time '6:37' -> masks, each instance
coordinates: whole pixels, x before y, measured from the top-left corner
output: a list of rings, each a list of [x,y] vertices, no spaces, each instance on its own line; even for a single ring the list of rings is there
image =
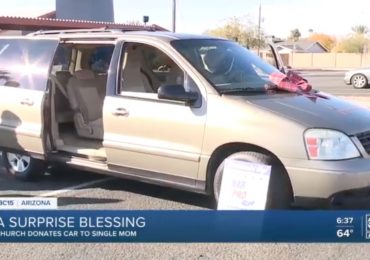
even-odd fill
[[[336,220],[337,224],[342,224],[347,225],[348,223],[348,225],[353,223],[354,218],[352,217],[338,217]]]

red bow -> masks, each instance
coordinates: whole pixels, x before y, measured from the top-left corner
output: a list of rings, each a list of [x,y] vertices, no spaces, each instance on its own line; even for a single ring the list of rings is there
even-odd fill
[[[296,73],[292,71],[288,71],[288,72],[289,73],[285,74],[279,72],[275,72],[271,74],[270,74],[269,78],[271,82],[277,86],[277,88],[291,92],[309,92],[312,90],[312,86],[302,77],[300,76]]]
[[[286,75],[280,72],[275,72],[269,75],[269,80],[273,83],[276,88],[290,92],[301,94],[303,94],[309,98],[313,98],[314,99],[318,98],[318,97],[327,99],[327,97],[321,94],[315,93],[317,92],[312,92],[312,86],[307,82],[308,81],[296,73],[292,71],[288,71]]]

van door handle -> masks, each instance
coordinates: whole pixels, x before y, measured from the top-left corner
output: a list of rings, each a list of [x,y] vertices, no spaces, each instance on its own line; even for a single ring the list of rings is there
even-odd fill
[[[33,106],[34,105],[34,101],[30,100],[32,99],[24,98],[26,99],[23,99],[19,102],[23,105]]]
[[[116,116],[127,116],[129,115],[129,111],[127,109],[123,108],[117,108],[112,114]]]

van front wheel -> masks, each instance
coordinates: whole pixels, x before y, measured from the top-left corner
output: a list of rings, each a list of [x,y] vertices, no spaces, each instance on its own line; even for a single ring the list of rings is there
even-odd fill
[[[18,179],[25,181],[33,180],[43,175],[45,171],[45,167],[43,161],[35,159],[28,155],[24,154],[15,153],[9,152],[2,152],[2,161],[4,166],[8,172]]]
[[[213,193],[215,200],[216,204],[218,203],[220,192],[223,172],[226,159],[232,159],[245,161],[255,163],[267,165],[271,165],[271,172],[267,196],[266,209],[289,209],[293,201],[293,194],[291,185],[289,177],[284,167],[280,164],[271,156],[264,154],[256,152],[237,152],[225,158],[218,167],[215,173],[213,183]]]

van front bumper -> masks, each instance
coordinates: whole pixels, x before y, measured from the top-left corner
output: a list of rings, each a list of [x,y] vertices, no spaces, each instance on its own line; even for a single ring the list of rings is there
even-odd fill
[[[360,201],[366,204],[370,208],[370,159],[357,158],[355,159],[336,161],[293,160],[285,161],[286,168],[288,172],[291,181],[295,199],[295,206],[314,207],[338,206],[348,204],[346,207],[350,207],[359,204]],[[361,207],[366,207],[366,205],[357,205]]]

